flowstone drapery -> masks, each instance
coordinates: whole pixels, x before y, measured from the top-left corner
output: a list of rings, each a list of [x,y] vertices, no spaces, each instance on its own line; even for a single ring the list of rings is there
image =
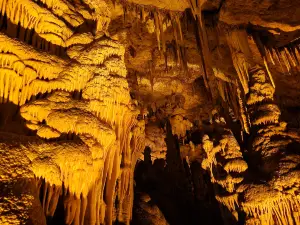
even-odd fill
[[[1,1],[2,19],[6,17],[7,23],[4,32],[0,34],[1,66],[0,70],[1,98],[2,103],[10,102],[21,106],[20,114],[26,121],[26,126],[37,133],[41,139],[33,140],[29,139],[12,146],[4,140],[1,150],[16,148],[4,157],[2,166],[5,173],[11,166],[8,161],[15,157],[27,172],[20,170],[13,173],[31,187],[27,191],[16,184],[16,180],[6,180],[5,175],[1,176],[1,184],[8,182],[12,187],[8,186],[4,194],[9,195],[10,191],[19,190],[22,198],[12,200],[8,197],[2,197],[7,200],[1,208],[7,208],[7,215],[1,217],[2,222],[7,224],[24,223],[33,220],[31,213],[38,202],[38,192],[42,195],[42,207],[46,216],[54,216],[59,198],[63,198],[66,224],[111,224],[116,220],[128,224],[131,219],[133,199],[133,173],[138,154],[143,148],[144,123],[136,119],[138,114],[136,106],[131,100],[126,77],[127,72],[124,61],[125,49],[121,44],[104,35],[107,24],[105,6],[105,2],[87,2],[86,5],[77,3],[73,5],[67,2],[43,2],[48,7],[43,7],[32,1]],[[11,210],[16,204],[20,203],[28,196],[24,210]],[[41,212],[37,224],[46,224]],[[80,26],[88,31],[78,33]],[[92,25],[87,24],[87,20],[92,20]]]
[[[79,224],[85,221],[94,224],[105,223],[109,224],[115,219],[129,224],[131,217],[131,206],[133,199],[133,183],[132,179],[135,161],[138,157],[137,153],[142,150],[143,124],[138,125],[137,112],[131,102],[125,77],[126,71],[123,61],[124,48],[114,41],[103,38],[94,41],[92,50],[81,51],[80,55],[74,56],[72,63],[63,62],[49,65],[60,71],[56,76],[50,72],[44,75],[43,80],[36,79],[31,81],[29,85],[32,92],[16,95],[16,99],[27,99],[34,94],[50,92],[45,99],[32,101],[21,107],[21,114],[27,121],[26,126],[33,130],[37,130],[37,135],[46,139],[60,138],[63,133],[75,138],[80,145],[71,144],[70,146],[65,144],[48,147],[42,145],[27,151],[25,155],[31,163],[31,170],[38,179],[45,179],[44,196],[43,204],[46,215],[53,216],[61,189],[65,188],[64,196],[66,215],[66,224]],[[5,37],[12,50],[7,50],[5,54],[14,54],[17,58],[19,55],[17,42]],[[20,50],[36,53],[30,48],[19,44]],[[6,82],[4,86],[13,86],[15,81],[7,74],[12,83]],[[72,97],[73,92],[81,92],[78,96]],[[13,91],[4,94],[8,96],[14,95]],[[36,67],[41,66],[38,61],[34,61]],[[113,203],[117,200],[119,202],[118,207]],[[11,60],[9,64],[13,66],[15,61]],[[57,63],[58,58],[53,57]],[[77,54],[73,50],[71,54]]]
[[[139,217],[132,223],[191,225],[202,223],[206,225],[229,224],[300,224],[299,199],[300,93],[299,89],[300,53],[300,26],[299,1],[216,0],[0,0],[0,224],[70,225],[129,224],[134,216]]]
[[[93,224],[105,223],[109,224],[115,219],[129,224],[131,217],[131,206],[133,199],[133,186],[132,179],[135,161],[138,157],[137,153],[142,150],[143,124],[138,125],[136,108],[131,102],[125,77],[126,71],[123,61],[124,49],[117,42],[103,38],[93,42],[91,50],[81,51],[80,55],[74,56],[72,62],[51,63],[51,67],[61,71],[55,76],[52,72],[43,75],[43,80],[34,78],[28,85],[28,90],[33,90],[24,94],[18,91],[20,87],[13,87],[15,81],[7,74],[12,83],[6,82],[2,86],[9,86],[19,94],[19,96],[12,91],[5,92],[5,96],[15,95],[15,99],[26,99],[35,94],[42,93],[49,93],[45,99],[32,101],[21,107],[21,114],[27,121],[26,126],[33,130],[37,130],[37,135],[46,139],[60,138],[63,133],[75,138],[80,145],[71,144],[70,146],[65,144],[48,147],[42,145],[28,150],[25,155],[31,163],[31,170],[38,179],[45,179],[44,196],[43,204],[46,215],[53,216],[61,189],[65,188],[65,196],[66,224],[78,224],[88,221]],[[13,54],[18,58],[24,51],[39,54],[25,45],[20,45],[15,41],[3,36],[10,45],[12,50],[7,49],[4,54]],[[14,63],[19,61],[11,59],[8,66],[14,67]],[[36,67],[41,66],[39,61],[33,61]],[[116,208],[114,203],[116,198],[119,203]],[[58,57],[53,57],[55,62],[59,61]],[[69,50],[73,55],[77,52]],[[75,91],[77,96],[71,97]]]

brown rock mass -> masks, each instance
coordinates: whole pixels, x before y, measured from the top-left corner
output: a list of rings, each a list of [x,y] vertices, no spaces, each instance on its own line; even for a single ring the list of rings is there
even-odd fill
[[[300,0],[116,0],[0,0],[0,224],[67,225],[100,225],[105,224],[160,225],[214,225],[223,224],[300,225],[300,90],[299,86],[300,64]]]

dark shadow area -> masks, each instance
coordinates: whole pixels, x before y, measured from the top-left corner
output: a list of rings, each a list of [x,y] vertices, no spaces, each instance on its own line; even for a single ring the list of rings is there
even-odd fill
[[[25,124],[25,120],[21,117],[20,112],[20,106],[14,104],[10,102],[6,102],[8,103],[4,103],[0,104],[0,131],[5,132],[13,133],[19,135],[24,135],[31,136],[35,135],[36,132],[34,132],[28,129]]]
[[[198,225],[200,221],[204,225],[214,225],[223,224],[218,204],[214,196],[214,189],[209,176],[206,171],[202,169],[199,162],[194,162],[189,165],[186,161],[181,159],[178,136],[173,136],[171,130],[171,125],[167,121],[167,133],[166,137],[167,151],[166,160],[162,159],[157,159],[152,163],[149,148],[145,152],[145,161],[141,161],[137,164],[135,172],[136,189],[134,193],[142,192],[147,193],[155,203],[164,215],[170,225]],[[137,224],[135,221],[139,219],[133,210],[133,224]]]
[[[61,196],[60,194],[59,198],[55,212],[53,216],[54,217],[47,217],[47,225],[65,225],[65,219],[64,221],[65,215],[64,204],[63,199],[63,195],[64,197],[66,193],[64,192],[66,191],[64,187],[63,186]],[[43,201],[44,193],[40,192],[40,198],[41,204]],[[41,189],[42,191],[44,188],[45,183],[43,180],[43,183]]]
[[[65,218],[64,209],[63,200],[62,196],[60,196],[55,213],[53,217],[47,217],[47,225],[65,225],[64,218]]]

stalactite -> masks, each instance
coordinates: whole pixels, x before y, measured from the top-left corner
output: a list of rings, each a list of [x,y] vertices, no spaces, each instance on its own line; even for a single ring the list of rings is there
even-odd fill
[[[48,183],[44,183],[43,192],[43,209],[46,216],[51,216],[51,218],[54,214],[58,203],[59,197],[61,194],[62,188],[58,186],[52,185],[51,185]]]
[[[293,48],[292,46],[290,49],[289,47],[290,54],[295,66],[296,67],[300,65],[298,59],[297,58],[296,51],[296,47]]]
[[[217,84],[219,93],[222,98],[224,102],[227,102],[227,100],[225,96],[225,89],[224,85],[222,81],[218,81],[218,86]]]
[[[256,33],[254,33],[253,36],[254,39],[258,48],[263,59],[265,68],[268,74],[270,80],[274,88],[275,88],[275,84],[269,68],[267,60],[267,51],[260,38],[258,34]],[[271,58],[272,60],[272,57]]]
[[[274,58],[273,54],[274,54],[272,49],[269,49],[265,48],[267,53],[268,53],[268,55],[273,65],[275,65],[276,64]]]
[[[268,74],[273,87],[275,88],[275,84],[272,76],[270,71],[265,57],[264,57],[263,61],[264,59],[264,64]]]
[[[300,51],[298,47],[296,46],[294,50],[295,50],[295,56],[298,62],[299,65],[300,63]]]
[[[258,219],[261,224],[265,224],[269,225],[274,224],[280,224],[284,225],[291,224],[297,224],[300,222],[299,217],[297,214],[298,210],[299,212],[300,200],[298,197],[291,198],[285,195],[261,185],[251,191],[247,192],[246,199],[246,203],[243,203],[242,206],[246,213],[250,216]]]
[[[73,51],[74,59],[93,69],[93,73],[89,72],[89,77],[81,78],[79,73],[73,71],[85,71],[86,67],[78,67],[75,63],[75,67],[68,68],[57,77],[49,82],[39,81],[36,92],[50,91],[57,89],[63,89],[71,92],[82,88],[82,100],[74,100],[69,93],[62,91],[56,91],[45,99],[41,99],[22,106],[21,113],[26,120],[38,124],[45,120],[46,126],[29,126],[33,129],[38,129],[36,133],[42,137],[54,137],[50,131],[54,130],[56,136],[70,132],[77,134],[82,141],[90,148],[85,154],[89,153],[92,160],[88,166],[76,160],[76,165],[72,163],[64,164],[61,157],[53,159],[53,166],[45,167],[43,159],[34,160],[33,169],[36,175],[44,177],[47,183],[58,185],[64,182],[64,186],[68,191],[65,204],[66,216],[66,224],[79,224],[86,215],[92,223],[99,225],[103,223],[109,224],[118,219],[128,225],[131,219],[131,215],[124,216],[123,214],[130,214],[130,207],[124,207],[124,202],[132,202],[133,192],[132,184],[129,180],[133,179],[134,155],[143,149],[143,138],[138,137],[143,134],[143,130],[132,131],[137,124],[136,118],[138,114],[131,102],[129,92],[123,92],[128,89],[128,84],[125,78],[126,74],[126,69],[124,65],[124,48],[115,42],[104,39],[94,43],[101,57],[95,57],[95,47],[82,52],[80,56]],[[106,69],[99,69],[93,66],[94,60],[99,65],[104,65]],[[119,200],[119,208],[115,209],[115,197]],[[53,171],[60,172],[62,176],[53,176]],[[49,200],[45,199],[45,208],[49,208],[48,204]],[[49,197],[53,190],[48,186]],[[84,170],[80,172],[81,165],[85,165]],[[120,168],[124,163],[129,166]],[[81,205],[86,208],[82,213]],[[74,168],[79,168],[78,172],[74,172]],[[75,182],[84,179],[84,183]],[[78,153],[73,152],[73,158]],[[109,58],[113,53],[114,59]],[[121,187],[120,191],[114,190]],[[135,144],[131,145],[133,139]],[[72,168],[72,172],[68,171]]]
[[[237,205],[238,207],[238,194],[234,194],[232,195],[224,196],[220,196],[216,195],[216,197],[217,201],[224,205],[225,206],[232,212],[233,212],[233,215],[238,222],[238,215],[236,211],[235,212]]]
[[[226,88],[227,98],[228,103],[233,109],[233,110],[235,117],[240,119],[241,120],[240,115],[240,111],[238,99],[236,97],[237,93],[236,92],[237,88],[236,87],[237,84],[233,85],[229,83],[229,85],[227,82]],[[243,124],[243,122],[241,121],[242,126]]]
[[[2,7],[1,11],[2,15],[6,14],[9,19],[12,23],[16,25],[20,24],[24,29],[34,29],[40,37],[44,38],[48,41],[54,44],[64,46],[65,41],[71,36],[73,32],[67,27],[67,25],[49,11],[33,2],[28,0],[24,1],[20,1],[2,0],[1,3]]]
[[[159,21],[159,13],[157,12],[153,12],[154,15],[155,29],[156,36],[159,50],[161,49],[161,34],[162,30],[160,30]]]
[[[209,92],[210,94],[210,88],[208,82],[208,69],[211,65],[211,58],[209,50],[208,42],[207,40],[205,28],[202,23],[202,19],[200,7],[196,9],[198,10],[194,9],[194,12],[197,12],[197,15],[194,14],[196,26],[196,37],[199,51],[201,56],[201,60],[202,66],[204,73],[203,77],[204,79],[204,83],[206,88]],[[197,2],[194,2],[194,8],[196,3]]]
[[[298,65],[299,67],[300,57],[299,51],[297,45],[298,44],[291,43],[287,46],[285,46],[278,48],[266,48],[260,40],[259,37],[256,37],[256,41],[259,48],[261,54],[263,58],[265,67],[273,86],[275,87],[275,85],[269,69],[268,64],[267,56],[273,65],[277,65],[277,63],[279,64],[282,69],[282,64],[284,64],[284,66],[288,72],[291,72],[293,68],[297,69]],[[264,50],[261,49],[264,48]]]
[[[250,64],[249,60],[250,61],[252,57],[247,38],[247,34],[245,30],[232,30],[227,33],[227,41],[231,52],[233,64],[237,73],[240,82],[246,95],[249,91],[248,83],[249,79],[249,75],[248,72]]]
[[[192,7],[190,7],[192,11],[192,13],[194,17],[195,20],[196,18],[196,16],[199,12],[199,7],[197,5],[197,1],[195,0],[189,0],[190,6]]]
[[[281,51],[280,54],[281,52],[281,56],[286,67],[289,72],[291,70],[291,66],[286,54],[285,51]]]
[[[237,88],[237,93],[239,105],[240,112],[240,116],[242,119],[243,123],[243,127],[246,133],[247,132],[249,135],[250,131],[250,126],[251,126],[247,111],[247,107],[246,109],[245,104],[241,96],[241,92],[239,88]]]
[[[290,52],[290,48],[289,50],[286,46],[284,49],[285,53],[287,56],[289,62],[291,62],[291,63],[295,68],[296,66],[296,62],[295,62],[293,57],[292,56]]]
[[[180,65],[182,62],[181,63],[180,47],[180,41],[178,39],[178,32],[176,20],[175,20],[173,15],[171,13],[171,18],[173,30],[173,33],[175,41],[175,46],[176,44],[175,48],[177,59],[177,63],[178,61]]]
[[[158,25],[160,32],[160,38],[162,46],[162,51],[165,55],[166,51],[166,42],[164,33],[163,24],[164,20],[163,22],[163,17],[159,12],[157,16],[158,20]]]

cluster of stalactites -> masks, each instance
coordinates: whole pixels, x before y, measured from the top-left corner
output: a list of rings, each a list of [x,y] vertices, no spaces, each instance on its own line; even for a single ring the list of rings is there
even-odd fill
[[[186,57],[186,48],[184,42],[184,36],[182,30],[182,23],[181,18],[184,16],[188,18],[188,13],[185,14],[181,12],[171,11],[162,10],[155,7],[148,7],[131,3],[126,2],[128,1],[120,1],[123,6],[124,12],[124,17],[126,21],[126,14],[129,12],[133,13],[135,17],[140,18],[142,22],[146,22],[146,18],[150,18],[154,20],[154,31],[156,35],[159,50],[163,53],[164,57],[165,57],[166,69],[168,68],[167,61],[167,51],[171,48],[173,54],[177,62],[182,68],[186,73],[188,70],[188,63]],[[190,1],[190,4],[194,18],[194,22],[196,26],[196,37],[199,53],[201,56],[201,61],[202,67],[204,72],[203,77],[206,89],[210,92],[210,88],[208,82],[208,71],[211,64],[211,57],[209,48],[208,39],[205,26],[202,20],[201,9],[202,3],[197,4],[197,1]],[[170,26],[173,32],[173,36],[172,40],[167,40],[165,33]],[[152,68],[150,68],[150,73],[152,72]]]
[[[53,210],[55,210],[55,202],[58,192],[54,195],[50,192],[53,185],[61,187],[63,182],[68,192],[63,198],[65,203],[66,215],[66,224],[80,224],[79,222],[86,218],[93,224],[110,224],[115,220],[119,220],[128,224],[131,219],[131,208],[133,197],[133,174],[135,162],[139,152],[143,149],[143,144],[144,124],[136,124],[134,115],[129,112],[123,115],[123,121],[119,123],[115,131],[108,125],[87,112],[79,109],[87,103],[78,102],[77,108],[73,108],[76,102],[69,101],[49,104],[43,105],[41,101],[37,102],[42,110],[38,110],[37,105],[32,105],[32,110],[36,110],[35,115],[41,114],[48,115],[45,120],[47,124],[42,127],[57,131],[59,135],[67,132],[72,128],[87,146],[85,156],[83,153],[83,145],[77,154],[78,148],[71,150],[67,146],[57,147],[51,155],[45,147],[41,148],[37,159],[33,159],[32,166],[33,170],[39,177],[43,177],[47,183],[46,187],[50,195],[47,194],[45,210],[49,216],[53,215]],[[63,103],[72,108],[61,110]],[[114,202],[117,197],[119,204],[115,209]],[[38,121],[31,120],[36,127],[38,127]],[[47,112],[47,105],[53,109]],[[72,159],[77,155],[78,160]],[[23,109],[31,110],[29,107]],[[59,148],[65,150],[60,152]],[[70,112],[67,116],[65,112]],[[84,120],[86,123],[79,122]]]
[[[86,99],[93,99],[93,106],[94,110],[105,115],[109,113],[102,110],[97,110],[97,106],[103,103],[96,103],[100,100],[106,102],[103,104],[108,106],[106,111],[114,109],[113,105],[123,104],[127,105],[130,104],[130,95],[125,93],[122,88],[128,89],[128,85],[126,79],[126,69],[124,63],[123,64],[113,55],[118,55],[123,61],[124,47],[110,40],[106,40],[96,41],[92,48],[86,50],[82,47],[74,46],[68,50],[68,54],[77,61],[67,67],[68,62],[64,61],[57,57],[42,53],[27,45],[19,42],[4,35],[0,35],[0,42],[4,42],[1,48],[0,61],[0,83],[2,86],[0,94],[0,98],[2,102],[12,102],[17,105],[22,105],[34,95],[48,93],[54,90],[63,90],[71,92],[75,91],[79,92],[82,91],[82,97]],[[103,64],[106,68],[99,68],[93,64]],[[102,89],[93,88],[98,85],[101,85]],[[90,55],[96,56],[98,57],[90,57]],[[85,77],[80,75],[85,73]],[[111,74],[116,75],[118,76],[111,76]],[[100,50],[96,51],[95,48]],[[100,75],[94,75],[95,73]]]
[[[252,36],[260,52],[264,62],[265,70],[269,77],[265,77],[265,72],[260,68],[255,67],[253,58],[248,41],[249,37],[245,29],[235,29],[233,30],[229,30],[226,35],[229,48],[230,48],[233,64],[237,74],[238,82],[233,82],[233,84],[225,85],[221,82],[219,89],[220,94],[224,101],[227,101],[232,107],[240,119],[244,130],[249,134],[251,125],[258,125],[262,123],[267,123],[271,121],[276,122],[280,114],[280,112],[277,106],[273,104],[265,105],[260,107],[256,116],[256,118],[249,118],[249,112],[246,106],[245,95],[249,93],[249,96],[247,100],[247,106],[264,101],[273,99],[275,84],[267,62],[268,56],[274,65],[274,57],[270,51],[264,47],[259,37],[255,34]],[[235,92],[237,97],[232,97],[228,102],[228,91],[232,92],[231,87],[234,83],[237,87]],[[296,64],[296,59],[298,52],[295,46],[293,58],[291,55],[286,57],[293,60],[295,66]],[[221,71],[214,69],[214,74],[218,77],[224,77]],[[258,70],[263,74],[262,76],[258,74],[252,75]],[[284,54],[289,54],[286,49]],[[232,81],[224,81],[232,83]],[[238,102],[238,108],[236,105]],[[277,57],[279,61],[278,54]]]
[[[250,66],[252,54],[251,53],[248,42],[248,37],[246,31],[243,29],[239,29],[237,30],[232,30],[227,32],[227,42],[231,52],[232,60],[235,69],[240,83],[243,88],[245,94],[249,93],[249,88],[248,84],[249,80],[249,76],[248,71]]]
[[[130,13],[134,13],[134,16],[140,18],[142,23],[146,22],[146,19],[151,19],[154,21],[154,25],[155,29],[154,30],[157,40],[158,48],[163,54],[165,58],[166,64],[167,68],[167,57],[168,45],[172,45],[175,51],[174,54],[176,58],[177,62],[183,69],[187,69],[187,62],[185,58],[184,42],[184,38],[182,30],[181,19],[183,12],[168,11],[162,10],[155,7],[148,7],[131,3],[126,2],[122,1],[124,13],[124,17],[126,21],[126,14],[130,12]],[[173,40],[167,40],[165,33],[170,26],[173,33]]]
[[[42,87],[35,87],[33,84],[35,79],[53,79],[58,77],[59,73],[63,71],[65,64],[62,60],[57,57],[36,51],[35,49],[27,45],[21,43],[14,39],[12,39],[3,34],[0,34],[0,43],[2,43],[0,49],[0,81],[1,87],[0,98],[1,102],[11,102],[17,105],[21,105],[33,95],[35,95],[42,91]]]
[[[70,144],[42,145],[32,152],[27,152],[32,163],[31,168],[37,177],[45,179],[43,187],[43,207],[46,215],[53,216],[64,183],[65,192],[63,198],[66,216],[65,220],[66,224],[111,224],[116,220],[130,224],[133,194],[133,172],[138,152],[143,149],[143,143],[144,125],[136,122],[137,113],[131,102],[126,77],[126,70],[124,60],[125,48],[115,41],[103,38],[95,41],[91,33],[78,34],[74,35],[71,26],[76,27],[83,23],[83,18],[93,19],[85,9],[77,10],[71,5],[63,1],[50,2],[45,0],[46,8],[28,0],[22,1],[2,0],[1,5],[1,22],[5,14],[10,22],[21,27],[21,32],[10,36],[17,37],[22,41],[33,43],[33,47],[10,38],[3,34],[0,35],[1,47],[0,66],[1,101],[10,101],[17,105],[22,105],[21,112],[22,116],[27,120],[27,125],[30,129],[35,130],[40,137],[50,139],[57,138],[66,133],[75,133],[81,141],[77,143],[73,140]],[[67,52],[72,59],[72,62],[38,51],[34,47],[47,51],[48,44],[44,40],[63,47],[70,47]],[[42,94],[53,91],[53,95],[43,95],[47,98],[23,105],[33,95]],[[75,100],[70,96],[72,92],[83,93]],[[11,34],[14,27],[10,26],[7,32]],[[101,29],[100,20],[96,29]],[[33,37],[24,35],[34,33]],[[118,207],[114,204],[117,199]]]
[[[273,189],[273,187],[269,187],[265,185],[258,185],[254,188],[250,188],[250,190],[246,192],[245,196],[245,203],[242,203],[242,207],[245,212],[249,218],[246,220],[246,224],[252,224],[281,225],[300,224],[300,215],[299,211],[300,207],[300,200],[299,196],[290,196]]]
[[[42,202],[41,202],[43,210],[46,216],[50,216],[50,217],[54,216],[55,210],[56,210],[59,199],[59,198],[62,194],[62,188],[61,186],[51,185],[49,183],[43,182],[43,179],[40,179],[36,178],[35,181],[38,192],[38,196],[40,196],[41,195],[40,192],[42,192],[42,198]]]
[[[246,224],[254,224],[281,225],[300,224],[300,200],[299,195],[300,179],[299,165],[299,155],[289,155],[285,154],[279,161],[278,169],[274,172],[271,180],[262,184],[250,185],[244,190],[244,201],[241,205],[247,216],[246,219]]]
[[[252,54],[248,42],[248,37],[247,33],[245,29],[233,29],[226,32],[227,43],[229,47],[231,54],[233,65],[235,69],[237,75],[236,79],[231,79],[227,77],[220,69],[213,67],[213,73],[219,80],[217,81],[219,94],[225,103],[231,108],[232,108],[236,118],[240,120],[243,130],[249,134],[251,125],[249,118],[245,101],[245,96],[249,91],[249,69],[252,63]]]
[[[236,207],[238,206],[238,199],[237,188],[239,184],[243,181],[243,173],[247,170],[248,166],[244,160],[238,144],[230,129],[225,128],[225,123],[224,118],[220,117],[216,114],[214,116],[214,122],[220,133],[220,137],[222,137],[218,140],[218,145],[214,145],[214,140],[210,140],[210,139],[206,134],[203,138],[203,149],[205,150],[206,156],[203,160],[202,167],[210,172],[212,184],[213,183],[217,184],[217,188],[216,199],[223,205],[229,209],[229,210],[235,217],[237,219],[238,215],[236,211]],[[222,171],[219,170],[220,165],[222,167]]]
[[[111,224],[113,221],[118,220],[128,224],[131,219],[131,211],[133,196],[128,194],[133,190],[130,186],[130,191],[125,189],[125,192],[119,185],[115,186],[116,190],[111,199],[115,200],[117,198],[121,198],[116,195],[127,195],[120,199],[120,208],[113,209],[107,191],[103,191],[103,187],[96,183],[95,185],[86,196],[82,194],[78,196],[70,191],[69,189],[61,186],[51,185],[42,179],[37,179],[36,183],[38,191],[41,192],[42,200],[42,206],[44,213],[47,217],[52,217],[54,214],[58,204],[59,199],[62,198],[65,216],[64,221],[66,225],[101,224]],[[127,179],[132,187],[131,178],[132,177],[127,177],[123,174],[123,179]],[[107,188],[112,188],[109,183]],[[102,193],[103,197],[100,197]]]
[[[37,130],[37,134],[44,138],[56,138],[66,133],[75,133],[81,141],[82,149],[74,148],[70,149],[61,147],[67,151],[62,152],[59,145],[50,155],[46,148],[40,149],[43,157],[38,154],[37,159],[33,159],[33,168],[36,176],[44,178],[48,186],[60,186],[64,183],[67,193],[63,197],[65,203],[66,217],[66,224],[81,224],[83,220],[85,224],[111,224],[117,220],[124,223],[129,224],[131,217],[133,194],[133,175],[135,164],[138,154],[144,147],[144,124],[137,121],[137,112],[130,98],[124,61],[124,48],[117,42],[105,38],[96,41],[86,48],[75,46],[68,51],[73,61],[58,74],[58,76],[47,81],[43,80],[34,80],[35,85],[40,87],[39,92],[54,91],[47,98],[34,101],[22,106],[21,111],[22,116],[28,121],[27,126],[33,130]],[[75,91],[82,91],[82,97],[74,98],[71,93]],[[73,160],[77,153],[83,161]],[[51,208],[50,215],[54,206],[50,205],[44,208]],[[118,201],[118,205],[113,204]]]
[[[40,6],[37,2],[29,0],[21,1],[5,0],[1,0],[0,5],[1,17],[6,16],[9,22],[7,29],[7,33],[15,37],[19,34],[19,38],[25,41],[27,39],[32,39],[33,46],[37,44],[38,47],[45,44],[44,40],[52,44],[64,47],[67,47],[68,40],[74,33],[73,29],[83,24],[85,19],[93,19],[93,15],[90,14],[89,9],[81,5],[75,4],[70,4],[69,2],[60,0],[56,1],[46,0],[41,1],[41,3],[46,5],[46,7]],[[21,26],[20,33],[12,25]],[[32,30],[34,30],[33,37],[29,36]]]
[[[79,102],[74,109],[76,100],[73,105],[71,100],[68,101],[50,104],[43,105],[37,102],[42,110],[38,110],[37,105],[31,109],[36,110],[35,114],[49,115],[45,118],[46,124],[43,128],[53,129],[59,133],[65,133],[70,130],[76,133],[86,144],[89,148],[88,155],[79,157],[83,162],[71,159],[72,157],[67,155],[77,156],[75,150],[71,151],[66,147],[62,147],[65,150],[58,155],[58,149],[46,160],[42,157],[41,159],[33,160],[33,171],[45,179],[47,183],[58,186],[64,184],[69,193],[64,197],[66,213],[66,224],[79,224],[86,216],[93,224],[110,224],[115,220],[124,221],[127,225],[131,219],[131,208],[133,197],[133,172],[136,159],[138,154],[143,148],[143,143],[144,124],[139,124],[136,127],[135,116],[129,113],[123,114],[123,121],[118,124],[116,130],[111,129],[107,124],[97,120],[92,114],[87,114],[86,111],[80,110],[86,103]],[[67,110],[60,110],[64,102],[70,108]],[[49,215],[53,215],[54,205],[44,207],[51,208]],[[116,209],[114,204],[116,197],[120,203]],[[56,195],[50,199],[45,200],[52,202]],[[47,105],[51,108],[50,112],[47,112]],[[86,208],[90,214],[85,214]],[[32,110],[27,107],[23,109]],[[33,124],[38,123],[32,120]],[[66,112],[71,112],[65,116]],[[84,120],[86,123],[79,122]],[[89,157],[90,161],[86,162]],[[59,174],[61,170],[61,177]]]
[[[269,77],[271,83],[274,88],[275,88],[275,83],[270,70],[269,67],[267,59],[267,53],[266,49],[262,43],[261,39],[260,39],[259,35],[256,34],[258,33],[254,33],[252,36],[260,53],[263,60],[266,71]],[[273,57],[272,60],[273,62]]]
[[[260,44],[258,44],[260,52],[263,57],[266,66],[269,62],[270,63],[275,66],[279,65],[283,73],[284,72],[286,71],[290,73],[294,70],[299,71],[300,61],[300,47],[299,40],[295,40],[295,41],[290,43],[289,45],[277,48],[272,48],[265,46],[261,41],[257,34],[255,40]]]
[[[248,133],[250,132],[250,123],[248,114],[245,105],[242,91],[240,89],[237,83],[237,80],[233,80],[227,77],[226,76],[221,70],[217,68],[213,68],[213,72],[215,77],[217,77],[216,81],[218,90],[218,92],[220,96],[230,111],[232,111],[232,118],[234,118],[234,120],[239,119],[241,123],[242,127],[243,130]]]
[[[239,119],[242,126],[242,130],[249,134],[250,132],[251,124],[249,116],[247,106],[246,108],[245,97],[244,92],[240,89],[237,83],[225,82],[221,81],[217,81],[218,89],[220,95],[222,99],[227,105],[230,111],[231,110],[232,110],[235,118]]]

